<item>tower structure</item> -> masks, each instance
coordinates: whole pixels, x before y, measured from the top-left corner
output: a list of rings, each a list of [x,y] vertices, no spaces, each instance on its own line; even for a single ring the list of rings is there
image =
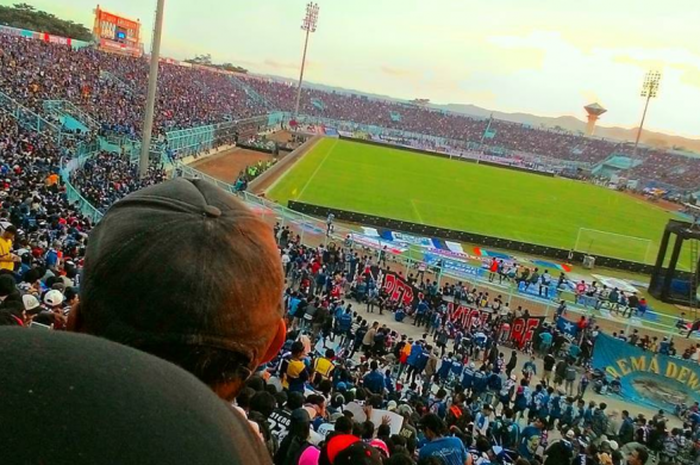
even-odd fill
[[[603,108],[600,104],[596,103],[592,103],[584,107],[587,113],[587,118],[586,135],[591,136],[594,134],[596,124],[598,120],[601,115],[607,112],[607,109]]]

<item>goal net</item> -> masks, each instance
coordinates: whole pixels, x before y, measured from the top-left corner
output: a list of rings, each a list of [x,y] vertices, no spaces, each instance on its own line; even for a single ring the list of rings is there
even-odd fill
[[[584,253],[609,257],[643,263],[650,263],[654,260],[653,253],[653,241],[650,239],[637,237],[593,229],[584,228],[580,228],[578,232],[574,249],[575,251]]]

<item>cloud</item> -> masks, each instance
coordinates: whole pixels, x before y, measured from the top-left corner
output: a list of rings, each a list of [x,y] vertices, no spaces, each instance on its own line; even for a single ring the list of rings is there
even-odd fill
[[[390,76],[401,77],[417,77],[418,73],[415,71],[407,69],[383,65],[379,68],[382,73]]]
[[[700,67],[689,65],[683,64],[681,65],[677,64],[672,66],[677,69],[683,72],[680,77],[680,81],[685,84],[698,88],[700,88]]]
[[[298,71],[300,67],[300,62],[284,62],[272,59],[266,59],[261,63],[266,67],[277,70],[291,70]],[[320,66],[318,63],[307,59],[305,66],[305,69],[314,69]]]

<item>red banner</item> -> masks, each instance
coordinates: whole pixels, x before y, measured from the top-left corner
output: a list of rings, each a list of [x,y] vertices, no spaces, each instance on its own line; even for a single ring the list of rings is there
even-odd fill
[[[407,282],[399,275],[393,272],[383,272],[375,267],[371,272],[375,279],[383,281],[382,287],[392,302],[399,302],[405,305],[411,305],[414,309],[424,296],[421,290]],[[458,324],[465,331],[480,327],[487,323],[493,316],[493,312],[489,309],[481,309],[444,299],[443,302],[447,308],[447,320],[454,324]],[[531,316],[527,318],[519,317],[511,321],[510,332],[506,339],[510,340],[519,347],[532,340],[537,329],[544,322],[544,317]]]

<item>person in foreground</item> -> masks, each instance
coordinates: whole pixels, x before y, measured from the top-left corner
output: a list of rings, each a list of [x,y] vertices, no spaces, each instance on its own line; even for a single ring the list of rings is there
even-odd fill
[[[95,335],[137,348],[172,362],[192,373],[209,386],[223,399],[232,400],[240,390],[244,382],[257,367],[273,358],[285,342],[286,328],[282,315],[283,274],[279,254],[271,228],[232,195],[205,181],[179,178],[135,192],[113,205],[89,236],[79,304],[72,309],[68,325],[69,330]]]
[[[227,406],[195,377],[172,364],[145,353],[107,340],[85,335],[54,331],[27,330],[19,327],[0,327],[0,363],[3,367],[2,402],[0,409],[0,423],[4,425],[0,453],[4,463],[23,464],[201,464],[253,465],[270,463],[267,453],[243,417]]]

